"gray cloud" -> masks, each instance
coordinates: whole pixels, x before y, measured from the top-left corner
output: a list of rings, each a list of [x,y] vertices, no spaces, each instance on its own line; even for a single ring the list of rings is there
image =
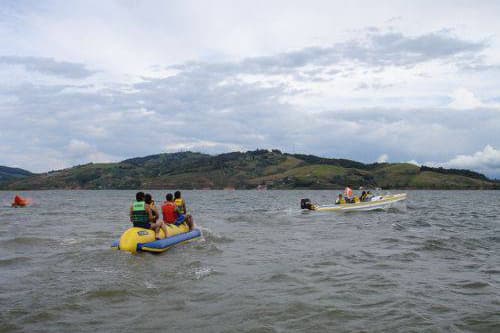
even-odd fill
[[[370,47],[366,48],[365,59],[369,59],[375,63],[404,65],[408,64],[412,64],[435,59],[440,59],[467,53],[474,53],[482,50],[487,46],[485,42],[474,42],[461,39],[444,32],[437,32],[414,37],[405,36],[401,33],[397,32],[389,32],[387,33],[375,33],[370,35],[369,39]]]
[[[500,64],[487,64],[483,56],[479,55],[480,56],[476,56],[469,58],[465,58],[458,61],[457,65],[461,70],[466,71],[475,72],[500,71]]]
[[[460,39],[443,32],[432,33],[414,37],[406,36],[401,33],[393,32],[371,31],[365,38],[358,40],[353,40],[343,43],[339,43],[327,48],[309,48],[299,51],[281,55],[281,58],[288,59],[289,65],[298,65],[309,63],[324,65],[331,64],[341,61],[354,61],[372,66],[389,65],[399,66],[406,65],[412,65],[430,60],[441,59],[465,53],[474,53],[480,51],[487,46],[482,42],[472,42]]]
[[[96,73],[96,71],[88,70],[84,64],[62,61],[57,61],[51,58],[24,56],[0,56],[0,63],[11,65],[16,65],[23,66],[28,71],[34,71],[43,74],[50,75],[72,79],[81,79],[86,78]]]
[[[227,76],[201,70],[187,71],[168,78],[150,80],[133,86],[132,93],[129,88],[114,87],[104,91],[85,92],[71,89],[67,86],[49,87],[26,85],[9,92],[18,96],[15,106],[2,106],[0,122],[12,124],[0,133],[0,138],[4,143],[14,138],[30,147],[21,152],[2,150],[2,156],[23,161],[28,155],[36,162],[41,155],[54,166],[65,166],[99,160],[116,160],[166,151],[185,149],[216,153],[237,149],[277,148],[290,152],[305,152],[324,156],[349,158],[373,163],[381,154],[388,154],[392,161],[447,161],[462,153],[471,154],[483,148],[486,142],[494,145],[498,140],[497,125],[500,121],[500,113],[494,109],[468,110],[434,109],[406,109],[382,108],[342,110],[334,109],[313,114],[281,101],[281,97],[291,93],[286,85],[266,86],[256,83],[235,82],[224,85],[217,84]],[[23,118],[23,122],[9,122],[15,116]],[[491,168],[479,170],[497,170]]]
[[[276,75],[285,74],[291,74],[297,81],[324,81],[340,73],[328,66],[342,65],[345,72],[350,72],[348,64],[362,65],[380,72],[385,67],[390,66],[411,67],[418,64],[435,60],[453,62],[461,69],[479,68],[481,66],[486,66],[479,53],[489,46],[483,41],[469,41],[453,35],[446,31],[442,31],[425,34],[418,36],[408,36],[398,32],[390,31],[382,31],[376,28],[369,28],[359,38],[323,47],[318,46],[305,48],[295,51],[280,53],[275,55],[247,58],[240,62],[222,63],[210,63],[190,62],[169,67],[184,72],[190,71],[195,72],[205,71],[219,75],[254,74]],[[316,69],[304,69],[306,66],[316,66]]]
[[[447,161],[460,154],[471,154],[483,148],[486,142],[492,145],[499,142],[497,125],[500,121],[499,110],[403,109],[381,108],[342,110],[336,108],[313,114],[303,107],[295,106],[286,102],[286,98],[302,93],[288,83],[247,82],[238,77],[242,74],[290,74],[296,80],[319,80],[344,74],[353,66],[348,64],[337,70],[328,66],[353,62],[376,68],[383,66],[407,66],[438,59],[447,60],[479,52],[486,46],[480,42],[468,42],[444,33],[436,33],[413,37],[373,29],[364,38],[334,45],[327,48],[313,47],[274,56],[251,58],[239,62],[214,64],[195,62],[175,65],[176,74],[165,78],[143,78],[143,82],[130,85],[115,85],[102,89],[69,85],[45,85],[27,84],[0,88],[0,95],[9,96],[9,101],[0,105],[0,122],[11,124],[0,133],[1,142],[19,141],[28,144],[22,153],[6,146],[0,148],[1,164],[20,165],[8,161],[27,161],[25,167],[38,171],[99,160],[113,160],[187,148],[204,152],[217,153],[235,149],[276,148],[291,152],[303,152],[332,157],[341,157],[371,162],[383,154],[389,155],[392,161]],[[318,68],[304,69],[308,64]],[[385,88],[381,83],[373,89]],[[11,119],[23,119],[14,123]]]

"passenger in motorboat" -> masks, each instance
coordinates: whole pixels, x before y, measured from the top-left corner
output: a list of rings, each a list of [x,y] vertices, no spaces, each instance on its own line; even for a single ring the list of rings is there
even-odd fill
[[[349,185],[345,189],[343,194],[339,193],[338,197],[335,202],[335,204],[348,204],[357,203],[361,202],[360,198],[354,194]]]
[[[338,198],[335,203],[336,204],[346,204],[346,201],[342,194],[339,193]]]

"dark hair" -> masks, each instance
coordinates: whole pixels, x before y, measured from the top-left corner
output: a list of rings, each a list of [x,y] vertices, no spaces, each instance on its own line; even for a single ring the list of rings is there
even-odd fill
[[[366,194],[365,190],[364,192],[363,190],[362,195]]]
[[[136,200],[139,201],[143,201],[145,196],[144,192],[137,192],[136,195]]]
[[[150,204],[152,202],[152,198],[151,194],[147,193],[146,195],[145,193],[144,200],[147,204]]]
[[[172,201],[173,199],[173,195],[170,193],[169,192],[166,196],[166,200],[168,201]]]
[[[181,192],[180,191],[176,191],[174,194],[174,197],[177,199],[181,198]]]

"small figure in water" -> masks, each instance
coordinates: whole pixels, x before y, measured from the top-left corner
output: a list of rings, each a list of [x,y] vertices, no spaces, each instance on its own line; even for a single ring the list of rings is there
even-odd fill
[[[161,224],[156,222],[149,204],[146,204],[145,200],[145,196],[144,192],[136,192],[136,199],[130,208],[130,221],[133,223],[134,227],[138,227],[148,229],[152,229],[156,232],[161,226]]]
[[[24,207],[28,205],[28,200],[18,195],[16,195],[13,202],[12,202],[11,206],[16,208],[19,207]]]
[[[194,227],[194,223],[191,215],[187,213],[187,211],[185,201],[181,196],[181,192],[177,190],[174,194],[175,199],[175,203],[178,209],[178,213],[181,215],[185,215],[185,219],[188,226],[191,231]]]

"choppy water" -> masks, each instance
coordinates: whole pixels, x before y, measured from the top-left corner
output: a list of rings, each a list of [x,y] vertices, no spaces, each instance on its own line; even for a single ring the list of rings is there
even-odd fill
[[[179,246],[159,255],[145,253],[136,255],[110,250],[109,245],[129,226],[127,213],[134,191],[41,191],[21,193],[34,200],[34,206],[17,210],[7,206],[15,193],[0,191],[0,332],[138,332],[142,331],[235,332],[500,332],[500,191],[410,191],[406,205],[387,211],[348,213],[303,213],[298,210],[299,199],[306,197],[327,204],[336,193],[327,191],[185,191],[184,195],[197,223],[205,233],[203,239]],[[152,191],[159,200],[166,191]]]

